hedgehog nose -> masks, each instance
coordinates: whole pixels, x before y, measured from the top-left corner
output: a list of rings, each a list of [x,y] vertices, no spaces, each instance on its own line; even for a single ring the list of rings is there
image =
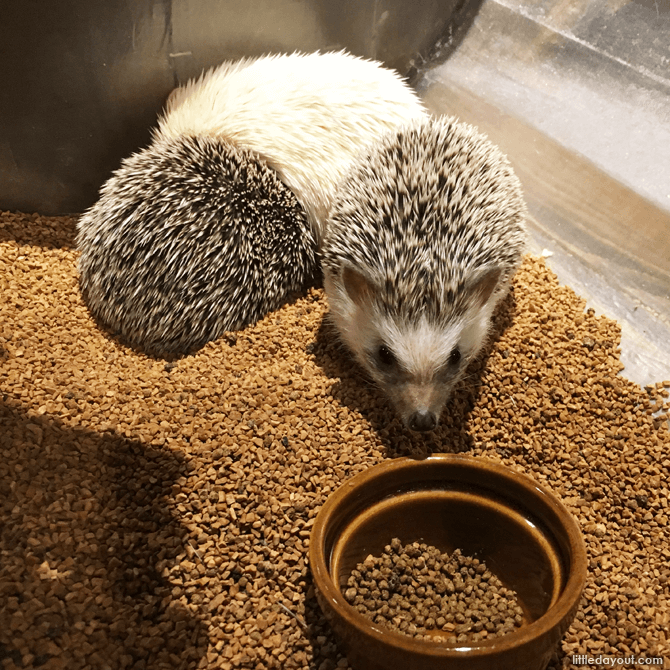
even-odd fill
[[[424,432],[432,430],[437,426],[437,418],[435,414],[428,410],[418,410],[411,415],[409,419],[409,426],[412,430],[417,431]]]

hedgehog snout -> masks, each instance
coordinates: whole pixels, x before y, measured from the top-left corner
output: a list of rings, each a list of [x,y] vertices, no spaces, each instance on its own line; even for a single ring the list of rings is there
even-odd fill
[[[418,382],[414,381],[394,384],[380,384],[391,402],[404,425],[412,431],[424,433],[436,429],[439,423],[440,416],[450,393],[450,385],[441,383],[437,380]]]
[[[408,426],[411,430],[419,432],[427,432],[436,428],[438,421],[437,416],[431,411],[422,409],[417,411],[410,415],[408,422]]]

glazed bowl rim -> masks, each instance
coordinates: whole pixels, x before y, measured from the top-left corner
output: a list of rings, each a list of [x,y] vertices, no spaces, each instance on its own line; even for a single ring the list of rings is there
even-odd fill
[[[405,457],[384,461],[348,479],[330,495],[318,513],[310,535],[309,560],[315,586],[330,605],[347,624],[384,645],[408,652],[436,658],[451,658],[467,656],[485,656],[525,646],[550,633],[576,607],[584,588],[587,570],[587,557],[585,544],[577,521],[553,492],[530,477],[492,460],[468,455],[443,453],[431,455],[421,460]],[[555,601],[541,617],[517,630],[489,640],[465,643],[461,647],[442,643],[415,639],[400,632],[383,629],[352,607],[331,578],[324,550],[327,531],[339,505],[378,477],[409,468],[421,469],[439,463],[452,464],[481,470],[503,479],[512,480],[553,509],[573,551],[572,560],[565,584]]]

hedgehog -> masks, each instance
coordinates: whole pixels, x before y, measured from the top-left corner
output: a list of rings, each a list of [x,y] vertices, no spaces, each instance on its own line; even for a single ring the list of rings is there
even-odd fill
[[[342,339],[371,378],[382,388],[406,426],[415,431],[431,431],[438,425],[443,408],[470,362],[480,353],[488,338],[493,310],[508,291],[510,280],[520,263],[526,242],[525,206],[520,184],[504,154],[473,127],[449,117],[416,120],[388,133],[358,158],[344,181],[340,184],[326,223],[326,233],[321,250],[324,287],[329,304],[329,316]]]
[[[251,151],[209,136],[157,140],[152,146],[126,159],[102,188],[100,200],[79,220],[78,233],[80,285],[89,310],[110,330],[131,346],[141,347],[147,354],[168,357],[190,353],[227,331],[239,329],[264,316],[315,280],[318,270],[316,244],[304,211],[291,191],[265,163]]]
[[[388,131],[428,115],[417,96],[396,72],[345,52],[278,55],[224,63],[172,92],[152,134],[151,144],[126,160],[101,189],[100,198],[79,220],[78,233],[80,285],[90,311],[99,323],[132,345],[158,357],[188,354],[227,330],[238,330],[256,321],[321,277],[318,256],[326,218],[337,187],[360,151]]]

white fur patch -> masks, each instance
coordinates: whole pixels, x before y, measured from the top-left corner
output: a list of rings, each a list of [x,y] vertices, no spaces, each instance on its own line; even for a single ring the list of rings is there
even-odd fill
[[[459,346],[463,324],[460,320],[450,323],[447,329],[437,327],[422,317],[417,324],[406,324],[402,326],[390,319],[384,319],[379,325],[379,333],[384,341],[391,347],[401,365],[411,376],[414,383],[426,383],[432,380],[436,371],[446,363],[452,351]]]
[[[323,234],[323,227],[336,187],[359,152],[386,131],[427,115],[417,96],[395,72],[373,62],[340,53],[279,55],[225,63],[174,91],[168,100],[165,113],[159,121],[156,136],[171,137],[202,134],[226,138],[239,145],[254,151],[273,167],[305,208],[320,244]]]

